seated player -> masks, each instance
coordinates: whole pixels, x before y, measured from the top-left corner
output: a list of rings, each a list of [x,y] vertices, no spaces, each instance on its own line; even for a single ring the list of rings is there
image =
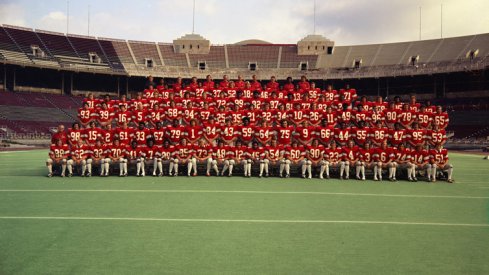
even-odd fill
[[[90,146],[86,145],[84,141],[80,139],[76,146],[72,147],[71,152],[70,150],[71,159],[67,161],[67,166],[69,174],[68,176],[71,177],[73,174],[73,165],[77,166],[81,166],[81,172],[80,176],[84,176],[88,167],[88,174],[85,175],[89,177],[91,176],[91,165],[92,161],[89,157],[90,151]]]
[[[192,176],[190,175],[196,176],[197,174],[197,161],[195,157],[194,146],[188,143],[187,139],[183,138],[180,143],[180,145],[175,146],[176,152],[176,160],[174,161],[175,177],[178,173],[178,163],[187,164],[187,176]],[[194,172],[192,175],[192,168]]]
[[[322,164],[324,167],[324,171],[326,174],[326,178],[329,179],[330,177],[330,168],[339,168],[341,164],[340,162],[342,153],[342,151],[341,147],[337,147],[336,142],[332,141],[330,144],[329,148],[325,149],[323,153],[323,158],[324,162]]]
[[[349,180],[349,175],[350,167],[351,167],[355,166],[358,160],[357,153],[359,149],[355,144],[353,140],[349,140],[348,145],[348,146],[342,148],[342,153],[340,169],[340,178],[341,180],[343,178],[343,174],[345,174],[345,180]]]
[[[195,148],[196,152],[195,156],[197,161],[197,166],[199,163],[206,164],[206,176],[210,176],[210,172],[212,165],[213,160],[212,156],[213,150],[212,146],[207,143],[205,139],[200,139],[198,143],[198,146]],[[217,175],[218,171],[216,170],[215,170]]]
[[[366,169],[371,169],[373,165],[372,162],[373,149],[370,147],[370,143],[369,142],[365,143],[364,148],[360,148],[357,152],[356,174],[356,179],[360,181],[360,179],[364,181],[366,179],[365,172]]]
[[[120,143],[119,139],[115,139],[113,144],[108,152],[108,154],[104,162],[105,164],[105,177],[109,177],[109,172],[110,164],[119,164],[119,168],[122,164],[126,162],[125,156],[126,154],[126,145]],[[123,169],[120,169],[120,173],[119,176],[125,176],[123,173]]]
[[[92,165],[100,165],[100,173],[101,177],[104,174],[105,166],[104,162],[106,157],[106,154],[108,149],[106,145],[102,143],[102,139],[98,139],[95,144],[90,148],[91,152],[90,156],[92,163]]]
[[[431,181],[436,183],[437,169],[444,171],[446,171],[448,175],[447,180],[447,182],[452,183],[455,181],[452,178],[453,169],[453,165],[449,163],[448,162],[449,158],[448,157],[448,152],[446,148],[445,150],[441,144],[437,144],[435,148],[435,149],[430,150],[429,155],[431,166]]]
[[[427,150],[423,148],[423,144],[420,144],[416,146],[415,150],[411,150],[411,158],[413,162],[413,166],[411,178],[416,182],[417,181],[416,172],[420,170],[427,173],[427,181],[431,181],[431,165],[429,162],[429,155]]]
[[[290,168],[291,164],[298,166],[301,163],[305,156],[305,150],[304,146],[300,145],[300,147],[298,141],[293,141],[291,146],[285,146],[282,152],[282,157],[280,161],[280,177],[284,176],[283,175],[283,171],[285,170],[285,177],[288,178],[290,177]]]
[[[267,153],[267,157],[269,162],[268,165],[270,170],[271,170],[279,164],[281,159],[281,153],[284,149],[284,145],[282,144],[278,144],[276,138],[273,138],[270,143],[270,145],[265,146],[265,149]]]
[[[320,165],[322,163],[320,163],[323,158],[324,150],[324,146],[319,144],[318,140],[314,139],[312,143],[312,145],[306,147],[306,156],[304,160],[302,162],[302,178],[306,179],[306,169],[308,173],[308,179],[312,179],[312,167]],[[321,177],[323,175],[320,175],[320,179]]]
[[[375,149],[373,157],[374,163],[374,181],[382,181],[382,168],[388,168],[389,172],[389,181],[397,181],[395,176],[397,164],[395,162],[395,153],[393,149],[387,146],[387,142],[385,141],[381,143],[381,147]]]
[[[235,164],[236,152],[234,151],[232,146],[226,145],[224,146],[226,149],[226,150],[223,169],[222,170],[221,175],[224,176],[226,171],[229,170],[228,177],[231,177],[232,175],[233,168]]]
[[[402,143],[400,144],[399,144],[395,153],[396,153],[396,158],[395,160],[399,168],[407,171],[408,179],[409,182],[413,181],[412,177],[411,177],[414,164],[411,160],[411,150],[408,148]]]
[[[138,175],[141,165],[141,160],[142,150],[145,150],[140,146],[138,146],[138,144],[136,140],[132,140],[129,145],[126,146],[125,155],[125,160],[121,161],[119,165],[122,172],[119,176],[127,176],[128,174],[128,164],[131,166],[136,166],[136,172]]]
[[[263,174],[263,170],[265,169],[265,160],[264,162],[265,155],[265,151],[263,147],[259,147],[258,143],[256,141],[252,143],[252,146],[249,151],[250,157],[252,161],[251,163],[249,161],[248,172],[248,177],[251,177],[251,165],[253,163],[257,163],[259,164],[260,172],[260,178]]]
[[[160,172],[159,175],[162,175],[162,170],[161,157],[158,146],[154,145],[154,139],[150,138],[148,138],[146,144],[146,146],[142,146],[140,171],[139,169],[137,172],[137,176],[139,176],[144,177],[146,173],[146,166],[152,164],[153,164],[153,176],[157,175],[158,168]]]
[[[65,177],[65,172],[67,164],[67,160],[70,153],[69,149],[68,144],[63,144],[63,140],[59,139],[54,142],[50,147],[49,157],[46,161],[46,165],[48,169],[48,177],[52,177],[53,175],[53,168],[52,170],[53,165],[61,165],[62,170],[60,175],[62,176],[60,177]]]

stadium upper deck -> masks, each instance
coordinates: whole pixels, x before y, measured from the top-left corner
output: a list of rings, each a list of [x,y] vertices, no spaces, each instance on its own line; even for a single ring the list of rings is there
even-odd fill
[[[51,32],[7,25],[2,25],[0,29],[0,59],[3,63],[34,67],[59,69],[63,70],[139,76],[149,75],[171,77],[188,77],[195,76],[202,78],[207,74],[228,74],[233,78],[239,74],[248,77],[255,73],[264,79],[274,74],[278,79],[305,74],[314,79],[339,79],[429,74],[484,69],[489,63],[487,57],[489,53],[489,34],[482,34],[440,39],[381,44],[346,46],[333,46],[328,50],[311,53],[300,53],[298,44],[268,44],[262,41],[249,41],[228,45],[209,45],[208,50],[195,53],[179,50],[178,44],[120,40],[107,38],[100,38]]]

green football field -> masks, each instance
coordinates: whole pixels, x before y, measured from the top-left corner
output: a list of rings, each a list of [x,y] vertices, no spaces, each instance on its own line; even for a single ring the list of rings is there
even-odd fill
[[[451,154],[456,183],[392,182],[287,179],[271,178],[266,179],[234,177],[120,178],[116,177],[102,178],[47,178],[44,163],[48,151],[37,151],[0,153],[0,274],[153,274],[158,273],[201,274],[476,274],[489,274],[489,162],[476,155]]]

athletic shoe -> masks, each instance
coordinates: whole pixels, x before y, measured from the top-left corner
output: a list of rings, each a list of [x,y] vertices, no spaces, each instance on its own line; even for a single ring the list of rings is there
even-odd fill
[[[53,176],[52,173],[48,173],[47,177],[49,177],[49,178]]]
[[[86,177],[87,175],[87,177],[91,177],[91,173],[87,173]]]
[[[290,178],[290,174],[286,174],[285,178],[286,176],[286,178]]]
[[[447,182],[450,183],[454,183],[454,180],[452,179],[447,179]]]
[[[324,179],[322,174],[321,176],[320,174],[319,179]]]
[[[71,178],[73,175],[72,173],[69,173],[68,176],[69,177]]]

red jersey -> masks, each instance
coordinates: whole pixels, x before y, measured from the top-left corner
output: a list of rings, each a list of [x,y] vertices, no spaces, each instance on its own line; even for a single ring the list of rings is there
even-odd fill
[[[261,143],[264,144],[270,141],[274,133],[273,127],[268,126],[266,127],[257,126],[254,131],[256,140]]]
[[[87,128],[83,129],[83,131],[82,136],[83,134],[83,139],[86,140],[89,144],[93,144],[95,143],[97,139],[102,138],[103,132],[103,130],[99,128],[95,127],[96,128]]]
[[[384,163],[395,159],[396,154],[395,153],[395,149],[390,147],[385,148],[387,149],[377,148],[374,149],[373,160],[375,161],[379,161]]]
[[[389,132],[389,142],[391,146],[396,146],[396,147],[400,144],[404,143],[408,137],[407,132],[406,130],[399,130],[391,129]]]
[[[222,126],[220,130],[220,135],[222,139],[226,142],[230,142],[234,140],[237,136],[239,132],[239,126],[234,126]]]
[[[315,136],[315,131],[316,127],[312,126],[303,127],[301,126],[299,127],[297,127],[293,133],[295,138],[299,141],[303,143],[305,143],[311,141],[316,135]]]
[[[94,115],[100,123],[106,123],[112,120],[114,115],[115,114],[111,111],[112,110],[99,108]]]
[[[355,101],[357,98],[357,93],[355,89],[347,89],[345,90],[341,89],[340,92],[340,96],[343,96],[343,101],[347,103],[349,103]]]
[[[214,116],[215,112],[215,110],[210,108],[208,109],[202,109],[199,111],[200,121],[203,122],[208,121],[211,116]]]
[[[205,146],[197,146],[193,149],[195,149],[195,154],[197,158],[202,159],[209,157],[209,155],[211,155],[213,151],[213,147],[208,144],[203,145]]]
[[[72,144],[76,144],[78,140],[82,138],[83,133],[83,129],[79,129],[77,130],[69,128],[67,133],[68,139],[71,143]]]
[[[79,145],[73,146],[70,152],[71,156],[79,160],[85,159],[90,156],[91,151],[89,150],[91,149],[89,145],[83,144],[81,145]]]
[[[420,129],[417,130],[413,129],[408,131],[409,136],[408,139],[409,143],[413,146],[420,145],[418,144],[423,144],[426,139],[426,130]]]
[[[307,158],[312,161],[316,162],[321,160],[325,149],[323,145],[314,146],[310,145],[312,146],[307,146],[306,149]]]
[[[427,138],[432,145],[443,143],[447,140],[446,131],[444,130],[440,130],[434,131],[436,130],[431,130],[427,132],[429,133],[428,134]]]
[[[136,148],[132,148],[132,146],[128,145],[127,144],[125,151],[125,157],[131,160],[135,160],[139,158],[144,154],[144,150],[142,146],[137,146]]]
[[[92,158],[97,160],[104,159],[106,156],[109,150],[107,145],[101,145],[99,146],[95,145],[90,148]]]
[[[148,112],[145,110],[134,110],[132,114],[132,120],[135,124],[139,124],[141,122],[145,123],[148,119]]]
[[[444,148],[443,148],[439,150],[433,149],[429,151],[429,156],[430,160],[439,165],[445,165],[448,160],[448,150]]]
[[[281,153],[284,149],[284,146],[279,144],[275,146],[273,146],[269,145],[265,147],[266,152],[267,150],[268,155],[268,159],[272,161],[277,161],[280,159]]]
[[[317,110],[310,110],[309,114],[308,115],[309,120],[310,124],[314,125],[318,125],[321,121],[323,118],[323,113],[325,112],[319,109],[315,109]]]
[[[292,136],[293,136],[294,128],[293,126],[289,126],[285,128],[283,127],[277,127],[273,130],[276,134],[277,138],[277,142],[280,144],[290,144]]]
[[[171,121],[175,119],[180,119],[182,114],[182,111],[180,107],[168,107],[166,110],[166,118]]]
[[[338,143],[342,144],[346,144],[349,141],[350,137],[350,128],[343,129],[337,128],[336,128],[334,132],[335,134],[335,139]]]
[[[255,134],[254,131],[254,126],[249,125],[247,126],[243,126],[245,125],[241,126],[240,125],[239,131],[241,138],[241,139],[243,142],[244,143],[250,143],[253,138]]]
[[[68,140],[68,136],[66,132],[57,132],[52,135],[51,142],[52,144],[56,144],[57,139],[58,140],[61,140],[63,144],[67,144]]]
[[[155,124],[164,120],[165,118],[165,111],[160,109],[156,110],[153,109],[153,110],[148,111],[148,117],[153,124]]]
[[[115,118],[118,126],[122,126],[125,123],[129,124],[129,123],[132,119],[132,112],[128,111],[120,111],[115,114]]]
[[[358,122],[362,121],[366,122],[370,116],[369,112],[364,110],[362,111],[356,111],[353,113],[354,117],[354,121],[358,123]]]
[[[368,150],[363,148],[359,148],[359,149],[357,152],[357,159],[361,160],[367,163],[369,163],[373,160],[374,150],[373,148],[368,149]]]
[[[371,128],[370,133],[370,137],[373,141],[373,142],[377,144],[381,144],[383,141],[387,140],[389,136],[389,132],[388,128],[384,127],[379,128],[375,127],[376,128]]]
[[[308,119],[308,115],[306,111],[301,109],[299,110],[297,110],[293,109],[295,110],[290,110],[288,113],[288,117],[290,121],[297,125],[301,124],[302,122]]]
[[[413,123],[416,117],[416,113],[412,111],[401,111],[399,114],[399,122],[404,126],[408,126]]]
[[[383,113],[383,115],[385,118],[386,123],[392,124],[397,123],[399,118],[399,114],[400,112],[396,109],[385,109]]]
[[[142,146],[143,149],[142,149],[141,153],[145,155],[143,155],[147,160],[151,160],[155,158],[159,158],[161,155],[159,151],[160,151],[158,146],[155,145],[151,147],[147,146]]]
[[[171,159],[172,155],[175,150],[174,146],[172,145],[167,146],[169,147],[161,146],[160,149],[160,153],[162,160],[167,160]]]
[[[189,144],[185,145],[187,146],[177,145],[175,146],[174,157],[176,157],[180,159],[186,159],[194,155],[195,155],[194,146]]]
[[[448,126],[449,120],[448,114],[445,112],[441,112],[443,113],[434,113],[432,119],[433,117],[433,121],[439,128],[440,129],[444,129]]]
[[[412,152],[411,152],[412,150],[408,148],[404,148],[403,150],[396,149],[395,151],[396,157],[396,161],[401,162],[407,162],[411,160],[411,156]]]
[[[344,161],[353,161],[357,160],[357,152],[359,151],[359,147],[357,146],[355,146],[351,148],[347,146],[342,148],[342,152],[341,159]]]
[[[331,148],[327,149],[326,148],[324,154],[330,162],[334,163],[339,161],[342,155],[342,148],[338,147],[334,149]]]
[[[304,148],[305,147],[301,145],[296,147],[289,146],[285,147],[284,152],[284,156],[293,161],[298,161],[302,158],[306,156],[306,149]]]
[[[323,92],[323,96],[324,96],[326,101],[330,103],[334,101],[335,100],[337,100],[339,96],[337,90],[332,90],[330,91],[326,90]]]
[[[78,111],[78,117],[81,123],[83,124],[87,124],[94,119],[95,116],[96,118],[96,110],[94,109],[90,109],[80,108]]]
[[[203,134],[205,138],[211,141],[217,139],[220,133],[220,125],[217,123],[212,124],[210,123],[204,123],[203,126]]]
[[[188,141],[192,143],[196,142],[196,141],[202,137],[203,132],[203,128],[200,126],[189,126],[191,125],[185,127],[186,131],[185,135]]]
[[[424,112],[422,113],[418,113],[417,116],[417,121],[420,127],[421,128],[426,129],[432,122],[432,114],[428,112]]]
[[[370,128],[365,127],[363,128],[353,127],[351,130],[351,138],[352,136],[356,144],[363,146],[366,142],[370,135]]]
[[[113,141],[116,134],[116,131],[113,129],[109,129],[111,130],[104,129],[106,130],[102,130],[102,139],[103,143],[108,144],[106,145],[111,145]]]
[[[134,130],[131,128],[122,129],[124,128],[120,128],[115,130],[116,134],[117,135],[119,139],[121,144],[128,145],[133,138],[134,136]]]
[[[53,144],[50,146],[49,157],[53,159],[65,159],[69,156],[70,152],[69,146],[66,144],[64,144],[60,146]]]
[[[137,129],[135,129],[133,133],[136,141],[137,141],[138,145],[142,145],[146,144],[147,139],[151,137],[151,129],[145,128],[143,130]]]
[[[340,122],[349,123],[351,122],[353,115],[353,114],[352,110],[348,109],[346,110],[344,110],[338,111],[339,118]]]
[[[412,150],[411,155],[411,159],[417,164],[423,164],[429,161],[429,155],[427,150],[423,149],[420,151],[416,150]]]
[[[330,143],[333,140],[334,136],[334,130],[335,130],[333,126],[327,126],[325,127],[321,126],[317,126],[315,130],[316,135],[322,144],[326,145]]]
[[[152,130],[151,128],[151,136],[153,137],[155,145],[163,145],[165,137],[166,129],[162,128],[158,129],[157,128],[153,128]]]
[[[338,116],[336,112],[332,111],[333,112],[328,112],[324,113],[323,117],[326,119],[327,125],[333,126],[333,127],[337,124],[337,120]]]
[[[171,125],[166,128],[166,136],[170,141],[172,143],[179,143],[182,138],[184,137],[185,133],[185,127],[181,125],[175,127],[172,125]]]

